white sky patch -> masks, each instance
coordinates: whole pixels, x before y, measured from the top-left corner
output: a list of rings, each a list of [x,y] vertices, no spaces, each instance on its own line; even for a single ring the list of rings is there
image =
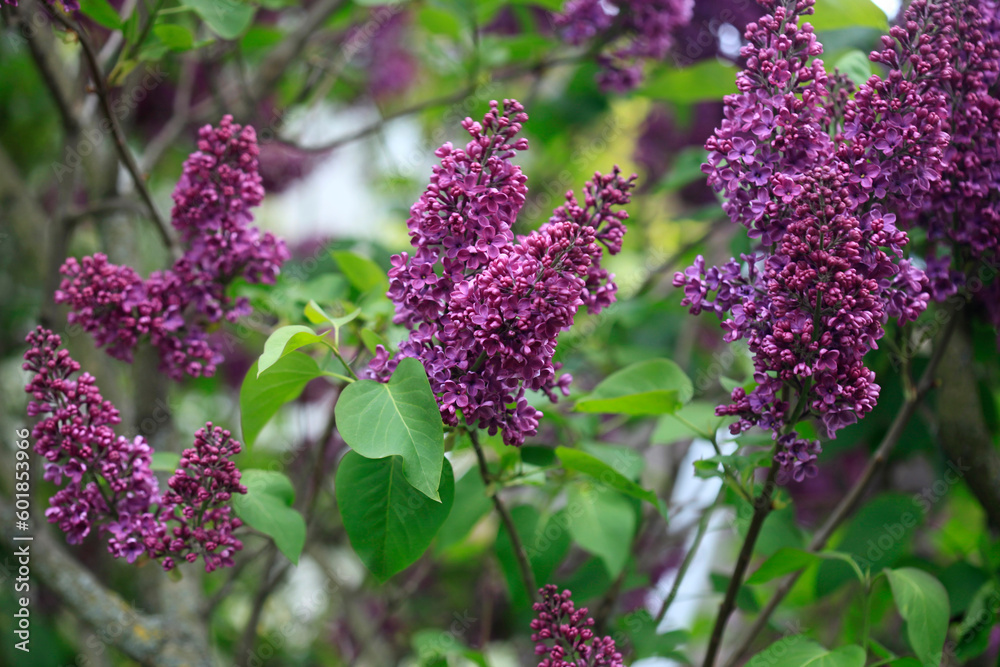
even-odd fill
[[[901,5],[901,0],[875,0],[873,2],[886,12],[890,19],[895,17]]]

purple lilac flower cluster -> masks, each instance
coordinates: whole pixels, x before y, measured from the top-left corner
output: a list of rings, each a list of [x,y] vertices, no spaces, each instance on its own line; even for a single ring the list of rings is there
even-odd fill
[[[208,328],[224,319],[231,322],[251,313],[248,301],[227,296],[226,287],[239,276],[251,283],[273,283],[282,263],[290,256],[283,241],[252,226],[251,209],[261,203],[264,193],[259,173],[258,148],[254,129],[233,123],[231,116],[225,116],[217,129],[207,125],[199,131],[198,150],[185,161],[183,174],[174,192],[173,222],[186,251],[170,270],[155,272],[145,280],[131,267],[112,264],[105,255],[99,253],[79,261],[70,257],[60,269],[64,277],[54,299],[71,307],[68,321],[78,323],[113,357],[130,362],[139,339],[146,335],[159,351],[163,371],[178,381],[185,375],[210,377],[223,357],[219,347],[209,342]]]
[[[677,30],[687,25],[691,18],[694,4],[692,0],[569,0],[555,19],[566,42],[575,45],[594,44],[602,47],[597,59],[601,69],[597,79],[603,89],[625,92],[638,86],[642,79],[643,60],[664,60],[672,48]]]
[[[241,443],[231,438],[231,433],[210,423],[195,433],[194,447],[183,451],[177,471],[168,481],[169,490],[161,501],[161,520],[176,523],[172,528],[148,537],[145,543],[152,557],[162,558],[165,570],[173,567],[175,559],[182,558],[193,563],[201,556],[208,572],[233,565],[233,555],[243,547],[242,542],[232,536],[233,531],[242,525],[241,519],[233,517],[229,502],[234,494],[245,494],[248,490],[240,483],[241,473],[231,459],[242,450]]]
[[[928,41],[956,43],[953,27],[934,11],[887,39],[879,59],[891,68],[887,78],[874,76],[851,97],[852,85],[843,75],[828,75],[818,57],[823,51],[808,22],[799,26],[799,17],[812,13],[813,0],[766,0],[760,4],[772,12],[747,27],[746,66],[737,79],[739,93],[726,98],[725,120],[706,144],[710,160],[704,167],[710,185],[724,197],[724,211],[759,243],[757,251],[719,267],[706,268],[703,258],[674,278],[693,314],[710,309],[722,320],[727,342],[745,338],[754,356],[756,387],[747,394],[741,387],[733,391],[731,403],[716,412],[740,417],[731,428],[735,434],[756,425],[775,433],[782,478],[800,480],[814,473],[819,444],[801,439],[791,427],[810,415],[821,419],[829,437],[872,410],[880,392],[873,373],[863,365],[864,354],[875,348],[889,316],[904,322],[913,320],[927,307],[929,282],[925,273],[902,258],[907,235],[896,226],[896,204],[921,205],[940,178],[948,136],[942,124],[948,101],[929,83],[949,70]]]
[[[549,584],[539,590],[542,601],[534,604],[533,608],[537,613],[537,618],[531,621],[530,627],[534,631],[530,639],[536,643],[535,652],[536,656],[546,656],[537,667],[623,667],[623,657],[616,649],[616,642],[610,637],[597,637],[591,629],[595,622],[589,617],[587,608],[576,609],[571,597],[571,592],[567,590],[560,594],[557,587]]]
[[[61,345],[60,336],[40,327],[28,335],[24,369],[35,374],[25,389],[32,397],[27,409],[29,417],[42,417],[33,429],[34,451],[46,460],[44,479],[57,485],[65,484],[51,499],[45,514],[50,523],[57,523],[71,545],[81,543],[94,529],[109,534],[108,549],[113,556],[132,562],[143,555],[162,559],[163,567],[169,571],[178,555],[193,563],[201,554],[207,571],[232,564],[232,554],[243,546],[230,535],[241,523],[230,516],[227,502],[233,493],[247,492],[239,483],[240,474],[230,458],[241,450],[226,432],[208,426],[196,434],[195,449],[185,451],[179,468],[167,483],[171,491],[162,497],[152,469],[152,449],[141,435],[131,440],[114,432],[114,426],[122,420],[114,405],[102,397],[93,376],[84,372],[74,379],[81,367]]]
[[[507,99],[502,107],[494,101],[481,124],[468,118],[462,123],[471,138],[463,151],[447,143],[436,152],[442,164],[435,166],[429,187],[412,208],[408,225],[415,252],[393,256],[388,295],[396,306],[395,322],[412,329],[393,359],[382,346],[371,364],[370,375],[385,380],[401,358],[414,357],[423,361],[446,424],[457,425],[460,411],[468,424],[502,433],[506,444],[518,445],[535,433],[541,413],[526,402],[525,391],[542,391],[555,403],[557,389],[567,395],[571,376],[556,377],[560,365],[553,362],[558,333],[570,327],[581,305],[594,314],[614,302],[616,291],[613,276],[599,266],[605,249],[612,254],[620,252],[627,214],[615,208],[628,204],[635,177],[625,180],[617,168],[609,175],[597,174],[587,186],[582,204],[571,192],[546,224],[531,234],[515,237],[512,228],[526,199],[526,177],[510,158],[529,147],[525,138],[516,138],[527,118],[520,103]]]
[[[902,15],[905,24],[892,29],[899,32],[926,15],[937,21],[949,20],[957,34],[962,35],[962,44],[958,47],[949,41],[942,43],[939,32],[930,44],[949,61],[950,68],[945,76],[938,77],[933,83],[952,104],[947,118],[951,136],[946,168],[933,195],[922,209],[917,209],[903,221],[926,228],[930,242],[946,255],[929,260],[941,282],[932,295],[941,301],[964,283],[966,274],[975,271],[980,263],[996,264],[1000,259],[1000,100],[996,94],[1000,69],[1000,11],[993,0],[970,0],[947,3],[947,10],[925,0],[914,0]]]

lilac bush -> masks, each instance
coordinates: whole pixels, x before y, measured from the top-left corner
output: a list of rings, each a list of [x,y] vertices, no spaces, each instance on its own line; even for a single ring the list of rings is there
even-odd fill
[[[542,391],[555,403],[557,390],[568,396],[569,374],[558,376],[559,364],[552,362],[558,334],[571,326],[581,306],[596,314],[614,302],[616,290],[612,275],[600,266],[604,251],[619,253],[628,213],[615,209],[628,203],[635,178],[625,179],[616,167],[609,175],[597,174],[586,187],[582,204],[570,191],[565,202],[539,230],[520,237],[511,230],[526,199],[526,177],[510,158],[529,147],[526,139],[516,137],[527,117],[518,101],[506,100],[502,107],[495,101],[481,124],[467,118],[462,125],[472,138],[463,151],[447,143],[436,152],[442,163],[434,168],[430,186],[412,208],[408,225],[415,252],[393,256],[388,295],[395,305],[395,322],[412,330],[393,359],[381,345],[369,371],[373,377],[387,378],[401,358],[416,357],[424,364],[446,424],[458,425],[460,412],[466,423],[495,433],[502,430],[505,443],[517,446],[536,431],[541,413],[526,402],[525,391]]]
[[[144,554],[160,560],[165,570],[172,569],[178,556],[192,563],[202,556],[207,571],[233,564],[232,555],[243,547],[231,534],[242,522],[231,516],[228,502],[234,493],[247,492],[239,483],[240,473],[230,459],[242,449],[227,433],[209,424],[195,435],[195,447],[184,452],[178,469],[168,481],[169,492],[161,495],[152,467],[152,449],[141,435],[131,440],[113,432],[121,420],[119,410],[102,396],[93,376],[85,372],[74,378],[81,366],[61,346],[61,337],[40,327],[28,335],[24,369],[34,374],[25,391],[32,396],[27,415],[40,418],[32,431],[35,452],[46,460],[44,479],[62,487],[52,496],[45,514],[49,522],[58,524],[70,544],[79,544],[96,528],[100,534],[108,533],[108,552],[131,563]]]
[[[755,251],[720,267],[706,267],[703,258],[674,278],[693,314],[709,309],[722,319],[726,341],[746,340],[755,359],[754,389],[735,388],[730,405],[720,407],[717,414],[740,418],[730,429],[736,434],[755,425],[774,432],[782,476],[799,480],[814,473],[819,443],[802,440],[793,429],[802,418],[820,418],[829,437],[874,409],[880,387],[862,360],[882,336],[887,318],[912,322],[927,306],[929,282],[924,272],[903,257],[908,235],[897,226],[897,208],[925,202],[941,177],[948,137],[943,121],[948,102],[933,82],[950,68],[927,43],[956,48],[958,38],[944,8],[938,6],[893,32],[875,58],[891,67],[886,78],[874,76],[850,97],[852,84],[843,75],[828,75],[819,57],[823,50],[810,25],[799,20],[812,12],[813,0],[763,2],[773,13],[748,26],[743,54],[748,63],[737,79],[739,93],[726,98],[725,120],[706,144],[710,160],[704,167],[710,185],[724,198],[723,209],[759,243]]]
[[[234,322],[252,311],[246,299],[229,297],[226,289],[239,277],[250,283],[272,284],[289,253],[283,241],[252,226],[252,209],[260,204],[264,195],[258,161],[259,150],[254,129],[233,123],[231,116],[225,116],[217,129],[207,125],[199,131],[198,150],[186,160],[182,176],[173,193],[172,225],[178,232],[185,251],[169,270],[154,272],[145,280],[131,267],[112,264],[101,252],[80,261],[69,257],[60,269],[64,277],[54,299],[70,307],[69,321],[81,325],[110,356],[130,362],[140,339],[146,337],[159,352],[162,370],[173,379],[213,375],[223,356],[220,346],[209,340],[209,330],[220,321]]]

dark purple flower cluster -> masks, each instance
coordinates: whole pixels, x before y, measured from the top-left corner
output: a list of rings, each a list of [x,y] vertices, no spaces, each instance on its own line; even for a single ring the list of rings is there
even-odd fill
[[[95,524],[112,533],[108,550],[116,557],[126,557],[130,562],[143,553],[142,536],[145,528],[155,521],[151,507],[159,500],[158,485],[151,469],[151,448],[140,435],[131,441],[114,433],[114,426],[121,422],[118,410],[100,394],[93,376],[86,372],[73,379],[80,367],[61,346],[61,337],[40,327],[26,337],[30,347],[25,354],[24,369],[35,374],[25,389],[33,398],[26,411],[30,417],[42,417],[33,429],[34,451],[45,459],[44,479],[58,485],[67,482],[51,499],[45,516],[65,532],[69,543],[78,544],[88,535]]]
[[[29,417],[42,417],[33,429],[34,451],[46,460],[44,479],[62,487],[51,499],[46,519],[59,525],[72,545],[82,542],[96,527],[100,533],[109,533],[108,550],[116,558],[123,557],[131,563],[144,554],[161,559],[165,569],[171,570],[178,555],[193,563],[202,554],[207,571],[232,563],[232,554],[243,546],[230,535],[241,521],[230,517],[227,502],[233,493],[246,493],[239,483],[240,474],[230,457],[240,451],[239,443],[229,440],[229,433],[207,427],[196,434],[195,449],[185,451],[180,467],[168,483],[171,490],[162,497],[152,469],[152,449],[141,435],[132,440],[114,433],[114,426],[121,422],[118,409],[101,395],[92,375],[84,373],[73,379],[80,367],[61,346],[60,336],[40,327],[27,336],[24,369],[35,374],[25,389],[32,397],[27,409]]]
[[[413,206],[408,224],[414,252],[393,256],[388,296],[396,305],[395,322],[412,329],[393,360],[382,347],[371,364],[371,376],[386,379],[401,358],[414,357],[423,361],[446,423],[457,426],[460,411],[468,424],[503,433],[506,443],[517,446],[536,431],[541,413],[527,403],[525,391],[543,391],[555,402],[556,390],[568,393],[569,376],[556,377],[559,365],[552,362],[558,333],[570,327],[581,305],[594,314],[614,302],[616,289],[611,275],[599,266],[605,249],[612,254],[620,252],[627,214],[615,208],[629,203],[633,179],[623,179],[617,167],[610,175],[597,175],[587,186],[582,204],[569,192],[566,205],[557,208],[549,221],[533,233],[515,238],[512,227],[526,199],[526,177],[510,158],[528,147],[526,139],[516,137],[527,117],[519,103],[507,100],[502,107],[495,101],[481,124],[467,118],[462,124],[472,138],[463,151],[447,143],[436,152],[442,163],[434,168],[430,186]]]
[[[743,54],[748,64],[737,80],[739,93],[726,98],[725,120],[706,144],[710,160],[704,167],[710,185],[724,197],[723,209],[759,243],[758,251],[720,267],[705,268],[704,259],[674,278],[693,314],[709,309],[722,319],[727,341],[746,339],[754,356],[756,387],[748,393],[737,387],[731,405],[719,407],[718,413],[738,416],[734,434],[756,425],[775,433],[783,477],[798,479],[813,473],[818,443],[801,440],[791,428],[801,419],[813,416],[823,421],[828,437],[873,409],[879,392],[873,373],[863,365],[863,356],[876,346],[888,317],[911,322],[927,307],[929,283],[925,273],[902,258],[907,235],[896,227],[895,207],[905,200],[907,206],[922,203],[940,178],[948,136],[941,124],[947,101],[928,82],[949,71],[935,51],[925,48],[926,34],[949,30],[948,25],[936,26],[934,16],[895,34],[879,57],[892,70],[885,79],[874,76],[853,95],[847,78],[827,75],[818,57],[823,51],[809,24],[798,25],[801,15],[812,13],[813,0],[769,0],[761,4],[773,12],[748,26]]]
[[[893,28],[894,34],[928,22],[937,29],[925,40],[949,65],[947,71],[930,82],[950,101],[950,112],[946,118],[952,136],[946,157],[946,167],[933,195],[922,209],[916,209],[903,222],[925,228],[932,243],[946,253],[940,259],[947,268],[947,252],[951,254],[951,274],[945,278],[953,284],[949,288],[937,290],[934,295],[939,300],[945,298],[984,262],[995,265],[1000,259],[1000,101],[997,90],[1000,67],[1000,11],[993,0],[971,0],[944,3],[915,0],[905,9],[902,25]],[[951,32],[962,36],[959,44],[949,37]],[[943,269],[942,278],[949,272]]]
[[[569,0],[555,19],[565,40],[572,45],[595,44],[603,46],[597,59],[601,69],[598,80],[603,89],[625,92],[638,86],[641,81],[644,60],[664,60],[673,46],[676,31],[690,22],[694,4],[693,0]]]
[[[111,264],[103,253],[84,258],[82,262],[70,257],[61,268],[64,278],[55,296],[56,302],[70,305],[69,321],[78,323],[113,357],[130,362],[139,339],[146,335],[160,352],[161,367],[172,379],[213,374],[223,355],[208,339],[207,329],[224,319],[233,322],[251,312],[246,299],[233,299],[225,293],[232,280],[242,277],[251,283],[273,283],[282,263],[290,256],[282,240],[251,226],[253,219],[250,210],[261,203],[264,194],[258,167],[258,148],[253,128],[232,123],[232,116],[225,116],[217,129],[207,125],[199,131],[198,150],[185,161],[184,172],[174,192],[173,222],[186,249],[170,270],[155,272],[145,281],[130,267]]]
[[[240,483],[241,473],[231,459],[242,450],[240,442],[231,438],[231,433],[209,423],[195,433],[194,447],[183,451],[177,471],[168,481],[169,490],[161,501],[160,515],[162,522],[170,521],[177,525],[146,538],[145,546],[154,558],[161,558],[165,569],[171,569],[178,558],[194,563],[201,555],[207,572],[233,565],[233,555],[243,547],[242,542],[232,536],[233,531],[242,525],[241,519],[231,516],[232,509],[229,502],[234,494],[245,494],[248,490]]]
[[[624,667],[623,657],[616,649],[616,642],[610,637],[597,637],[591,629],[595,622],[589,617],[587,608],[576,609],[571,597],[571,592],[567,590],[560,594],[556,586],[549,584],[539,590],[542,601],[533,605],[538,617],[531,621],[530,627],[534,631],[530,639],[536,643],[535,652],[536,656],[546,656],[537,667]]]

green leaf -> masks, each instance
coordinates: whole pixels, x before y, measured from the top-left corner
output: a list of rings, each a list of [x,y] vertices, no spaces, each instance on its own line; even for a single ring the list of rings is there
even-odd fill
[[[418,21],[429,33],[445,35],[455,40],[461,39],[462,30],[462,23],[452,14],[441,9],[426,6],[421,8],[418,14]]]
[[[905,551],[917,527],[923,520],[923,514],[919,506],[913,502],[912,497],[899,494],[884,494],[877,497],[857,512],[845,529],[841,540],[832,548],[853,557],[863,571],[877,572],[883,568],[892,566]],[[822,563],[816,578],[816,596],[822,597],[834,591],[847,582],[856,578],[850,566],[843,562],[830,561]]]
[[[270,536],[278,548],[293,564],[297,564],[305,542],[306,534],[306,526],[302,515],[293,508],[295,497],[295,489],[287,476],[279,472],[253,469],[243,471],[241,482],[247,489],[247,495],[238,494],[234,495],[232,501],[235,513],[251,527]]]
[[[948,629],[950,613],[948,595],[943,585],[933,576],[922,570],[907,567],[903,568],[885,570],[896,605],[906,623],[908,642],[918,658],[925,667],[936,667],[941,663],[942,651]]]
[[[693,388],[691,381],[675,362],[665,359],[657,359],[634,364],[614,373],[598,384],[590,394],[576,403],[575,410],[584,412],[611,413],[633,415],[653,415],[674,413],[692,398]]]
[[[871,0],[816,0],[814,16],[806,17],[806,21],[814,26],[814,30],[833,30],[846,28],[865,27],[876,28],[883,32],[888,31],[888,18],[885,12],[881,9]]]
[[[240,393],[241,424],[244,443],[248,448],[252,446],[260,432],[284,404],[297,398],[302,392],[308,382],[323,374],[314,359],[302,353],[294,352],[281,358],[266,371],[258,376],[256,362],[252,366],[243,382]]]
[[[180,454],[175,452],[165,451],[155,451],[152,455],[151,468],[153,471],[174,472],[178,467],[180,459]]]
[[[337,426],[346,443],[364,457],[378,459],[394,455],[402,456],[404,474],[409,483],[433,500],[438,500],[437,491],[441,474],[444,451],[444,435],[439,409],[422,364],[416,359],[408,358],[401,361],[388,383],[365,380],[355,382],[344,389],[335,408]]]
[[[868,81],[872,74],[872,68],[868,55],[857,49],[848,52],[836,61],[835,67],[850,78],[858,87]]]
[[[989,580],[982,585],[973,598],[965,615],[959,627],[959,638],[956,650],[957,657],[964,662],[981,655],[988,648],[991,631],[997,620],[997,612],[1000,607],[1000,587],[994,580]]]
[[[666,191],[677,191],[693,182],[705,179],[705,175],[701,168],[703,163],[707,162],[708,155],[706,150],[701,145],[685,148],[678,152],[674,159],[669,172],[665,179],[659,185]]]
[[[722,62],[717,59],[701,61],[689,67],[666,69],[644,86],[643,92],[650,98],[680,103],[692,103],[713,100],[721,100],[725,95],[737,92],[735,81],[738,70],[731,65]]]
[[[226,40],[233,40],[237,38],[248,28],[252,21],[255,13],[255,8],[250,4],[237,0],[180,0],[181,4],[194,10],[210,29],[220,37]]]
[[[383,270],[372,260],[349,251],[333,251],[331,254],[338,264],[341,271],[351,284],[361,293],[366,293],[372,291],[385,292],[388,288],[388,279]]]
[[[566,469],[583,473],[607,486],[630,496],[650,503],[658,510],[663,518],[667,519],[667,510],[665,504],[651,491],[645,489],[629,479],[602,460],[588,453],[564,447],[558,447],[555,452]]]
[[[533,506],[521,505],[511,508],[510,513],[516,531],[524,547],[529,564],[537,582],[548,581],[567,553],[571,544],[570,535],[567,529],[567,515],[562,511],[552,514],[545,520]],[[523,584],[511,541],[505,526],[501,524],[498,529],[495,550],[502,569],[507,580],[514,607],[528,606],[529,596]]]
[[[611,577],[617,577],[626,564],[630,551],[636,520],[634,506],[620,494],[599,485],[589,484],[574,485],[570,488],[566,511],[569,518],[569,531],[574,541],[587,551],[601,559]]]
[[[486,493],[486,489],[480,474],[478,468],[473,468],[462,477],[455,485],[455,501],[451,512],[439,531],[435,549],[443,550],[463,540],[473,528],[492,508],[492,502]]]
[[[257,373],[258,377],[276,363],[281,358],[301,348],[324,340],[325,335],[318,334],[309,327],[298,325],[280,327],[270,335],[264,345],[263,351],[258,360],[257,365],[258,369]]]
[[[756,655],[747,663],[747,667],[864,667],[866,660],[866,653],[860,646],[854,645],[843,646],[831,651],[801,635],[781,638]]]
[[[346,315],[339,317],[332,317],[327,313],[313,300],[309,300],[304,310],[306,317],[314,324],[328,324],[332,326],[337,330],[357,318],[361,313],[361,309],[358,308]]]
[[[154,26],[153,31],[157,38],[165,45],[173,51],[181,52],[189,50],[194,46],[194,37],[188,28],[181,25],[171,24],[161,24]]]
[[[802,569],[820,559],[816,554],[793,548],[782,548],[770,557],[744,582],[749,585],[761,584]]]
[[[111,30],[118,30],[122,28],[123,24],[118,13],[110,4],[107,0],[80,0],[80,11],[100,25]]]
[[[697,438],[711,438],[725,422],[725,418],[715,415],[716,404],[704,401],[692,401],[684,406],[674,414],[665,415],[660,418],[651,438],[651,444],[672,444],[679,441]]]
[[[365,346],[371,354],[376,354],[377,346],[381,345],[388,350],[389,346],[385,340],[375,332],[369,328],[365,328],[360,331],[360,336]]]
[[[452,509],[455,487],[451,464],[445,460],[435,494],[441,501],[433,501],[406,482],[402,458],[395,456],[378,459],[366,458],[355,452],[348,452],[339,465],[335,481],[335,492],[346,532],[355,551],[375,577],[383,582],[412,564],[425,552]]]

